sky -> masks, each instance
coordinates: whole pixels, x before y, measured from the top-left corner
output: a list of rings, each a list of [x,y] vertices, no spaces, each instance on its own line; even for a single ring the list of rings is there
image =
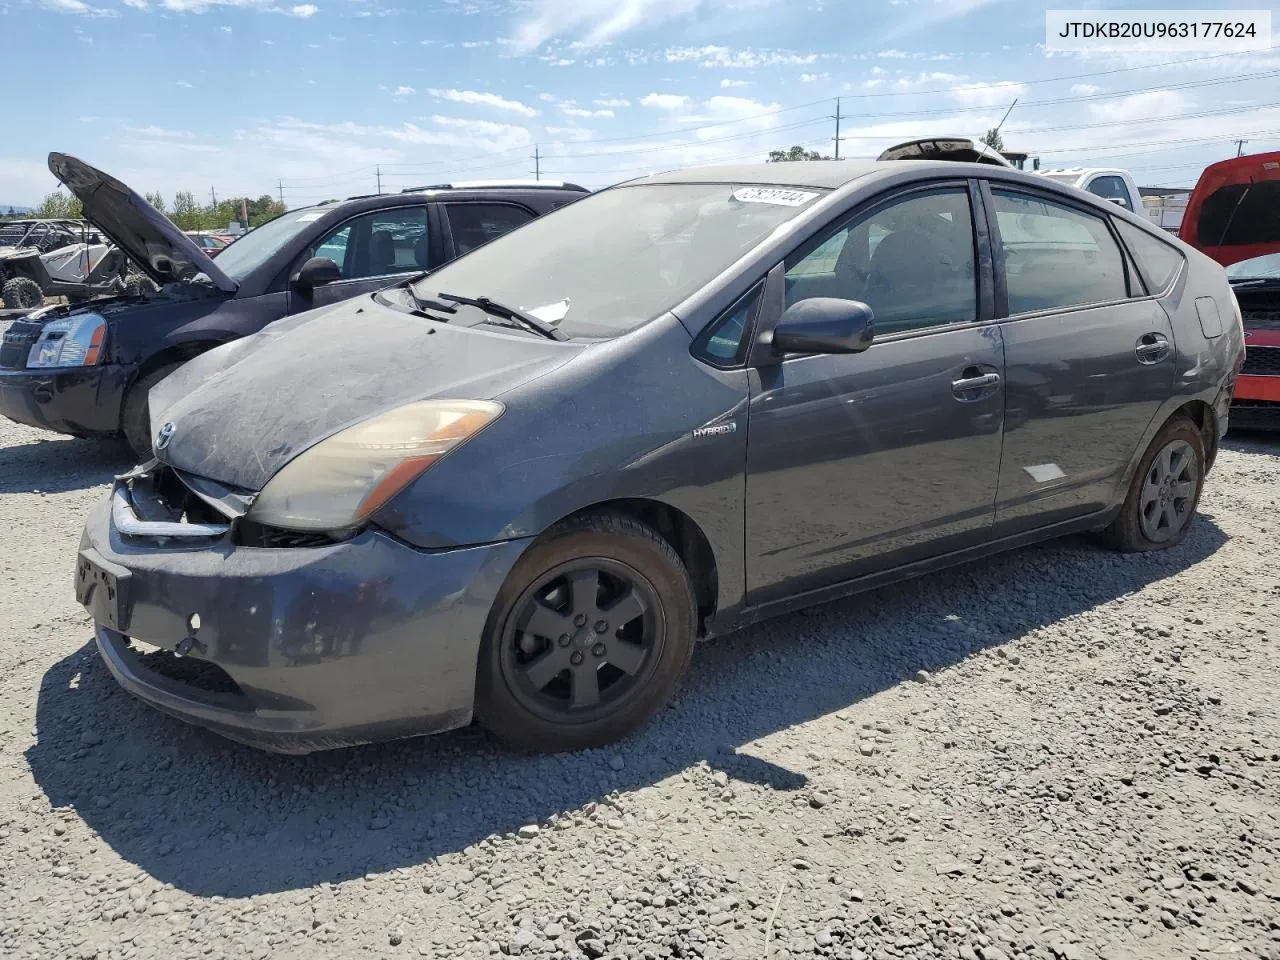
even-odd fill
[[[0,0],[0,41],[8,78],[38,77],[38,96],[7,97],[0,149],[0,203],[33,204],[57,186],[45,163],[49,150],[72,153],[145,192],[281,196],[291,208],[331,198],[466,179],[534,176],[596,187],[658,170],[724,161],[763,161],[770,149],[799,144],[831,154],[839,99],[843,157],[871,157],[896,141],[924,135],[982,135],[1018,99],[1002,130],[1006,147],[1040,155],[1043,166],[1124,166],[1144,185],[1191,185],[1204,165],[1235,154],[1242,138],[1246,153],[1280,149],[1280,50],[1245,53],[1045,53],[1045,7],[1068,7],[1066,0],[1037,5],[1026,0],[313,0]],[[1093,12],[1149,6],[1139,1],[1074,3]],[[1162,0],[1161,7],[1205,8],[1215,4]]]

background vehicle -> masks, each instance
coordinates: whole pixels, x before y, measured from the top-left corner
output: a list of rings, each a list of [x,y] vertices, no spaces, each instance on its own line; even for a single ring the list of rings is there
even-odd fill
[[[1227,281],[1218,265],[1123,209],[1042,178],[993,164],[810,162],[715,167],[646,177],[591,195],[411,282],[292,320],[196,359],[152,393],[155,462],[133,471],[90,516],[78,562],[78,596],[93,615],[104,662],[127,689],[181,717],[274,749],[296,751],[448,729],[478,717],[504,739],[540,751],[600,746],[626,736],[669,700],[697,638],[960,561],[1054,536],[1092,530],[1123,551],[1162,550],[1185,537],[1216,451],[1243,342]],[[175,683],[130,653],[129,638],[198,658],[223,673],[225,698]]]
[[[219,252],[232,242],[233,237],[202,231],[187,231],[186,235],[192,239],[199,247],[211,257],[216,257]]]
[[[252,230],[221,251],[216,261],[125,184],[68,155],[50,154],[49,167],[81,200],[86,214],[161,288],[153,295],[98,302],[78,309],[58,308],[10,324],[0,345],[0,413],[20,422],[75,435],[123,435],[140,454],[150,448],[146,399],[150,388],[193,357],[213,347],[245,335],[287,315],[330,305],[431,269],[586,193],[584,188],[568,184],[466,186],[443,184],[400,194],[366,196],[294,210]],[[354,322],[349,335],[355,340],[367,334],[364,323]]]
[[[1233,426],[1280,428],[1280,151],[1230,158],[1204,169],[1189,199],[1180,237],[1226,267],[1243,320],[1248,351],[1237,382],[1230,416]]]
[[[0,224],[0,298],[8,309],[32,309],[40,306],[46,296],[63,296],[74,302],[100,296],[124,293],[138,286],[144,278],[131,271],[127,256],[116,247],[103,241],[96,227],[83,220],[28,220]]]
[[[1143,202],[1138,186],[1129,172],[1120,168],[1090,168],[1079,167],[1038,171],[1040,175],[1065,185],[1071,186],[1102,198],[1140,216],[1145,215]]]

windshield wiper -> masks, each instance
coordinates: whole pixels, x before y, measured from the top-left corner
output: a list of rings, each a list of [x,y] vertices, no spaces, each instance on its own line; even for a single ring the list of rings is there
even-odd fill
[[[1240,278],[1229,278],[1229,282],[1233,287],[1242,286],[1258,286],[1274,284],[1280,285],[1280,277],[1242,277]]]
[[[442,300],[476,307],[493,316],[516,321],[525,327],[549,339],[560,341],[569,340],[568,336],[554,326],[538,318],[519,310],[496,302],[486,297],[471,298],[440,292],[436,296]]]

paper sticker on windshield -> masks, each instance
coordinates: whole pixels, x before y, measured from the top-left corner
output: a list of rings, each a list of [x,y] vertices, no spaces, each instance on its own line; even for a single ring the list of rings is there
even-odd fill
[[[816,192],[779,188],[753,187],[745,187],[734,190],[732,197],[740,202],[759,203],[796,207],[800,206],[820,195]]]
[[[570,306],[570,300],[564,299],[562,300],[527,310],[529,314],[548,323],[554,324],[559,322],[566,316]]]

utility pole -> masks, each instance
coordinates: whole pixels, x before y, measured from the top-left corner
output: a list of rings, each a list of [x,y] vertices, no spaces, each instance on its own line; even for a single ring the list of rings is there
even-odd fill
[[[217,205],[216,190],[212,185],[211,190],[212,205],[216,208]]]
[[[382,187],[381,180],[380,165],[376,165],[377,191],[379,195],[382,193]]]
[[[279,196],[281,206],[284,206],[283,189],[283,185],[282,180],[278,180],[278,184]]]
[[[541,158],[540,153],[540,147],[535,143],[535,153],[532,157],[535,161],[535,180],[540,180],[540,162]]]
[[[834,152],[834,159],[840,160],[840,143],[841,139],[840,135],[841,113],[841,97],[836,97],[836,110],[834,118],[835,122],[835,132],[834,141],[835,145]]]
[[[1243,145],[1249,142],[1248,140],[1244,139],[1236,139],[1237,148],[1237,152],[1236,156],[1238,157],[1242,155],[1242,151]]]

